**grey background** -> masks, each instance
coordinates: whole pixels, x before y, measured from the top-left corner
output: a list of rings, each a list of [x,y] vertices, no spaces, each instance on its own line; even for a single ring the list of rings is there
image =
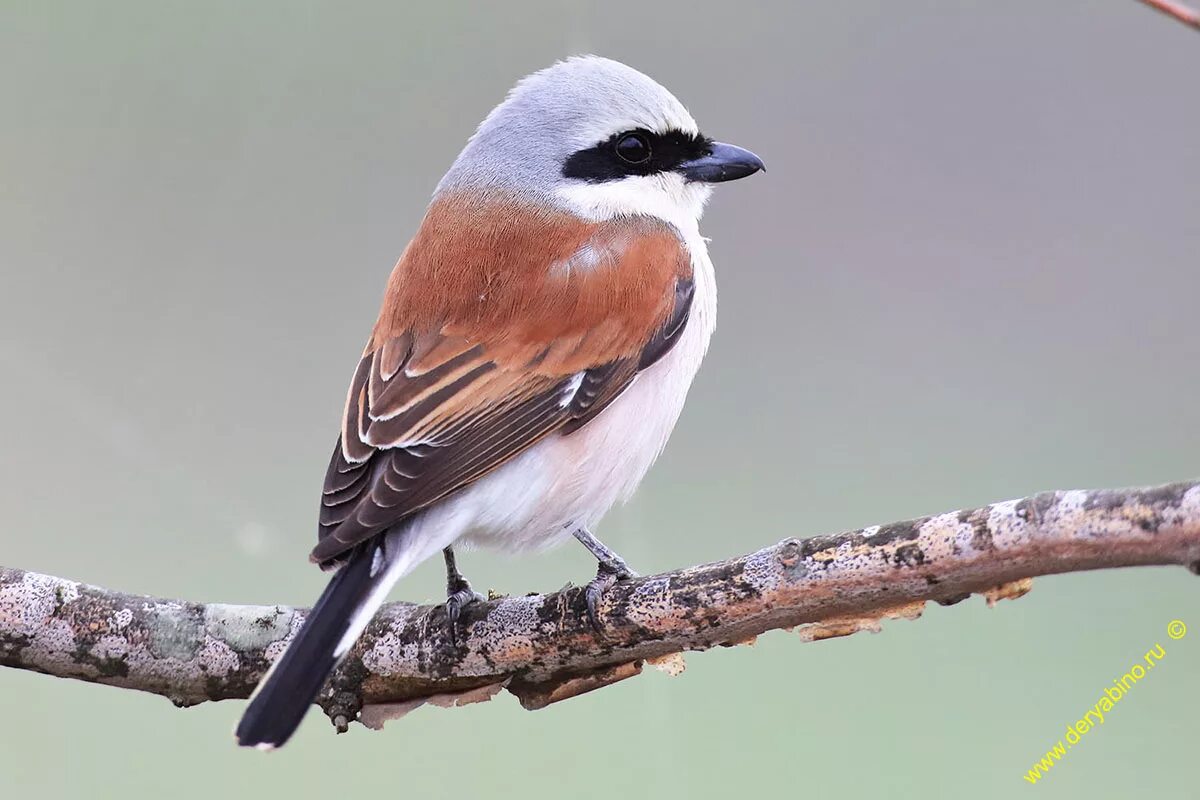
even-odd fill
[[[671,445],[632,505],[609,516],[599,533],[643,573],[729,556],[779,540],[937,512],[1046,489],[1147,484],[1196,476],[1200,266],[1199,37],[1130,0],[1076,2],[636,3],[20,3],[0,3],[0,443],[0,562],[129,590],[232,602],[310,603],[324,581],[307,563],[320,483],[345,389],[392,264],[417,224],[430,191],[476,124],[518,77],[572,52],[592,51],[629,62],[672,88],[711,135],[755,149],[769,173],[720,188],[705,219],[722,293],[717,337]],[[531,715],[508,697],[462,710],[421,710],[377,735],[358,728],[338,738],[315,712],[290,747],[270,757],[235,750],[229,734],[242,705],[228,702],[177,712],[164,699],[14,672],[0,673],[2,783],[31,796],[602,796],[999,797],[1030,791],[1049,797],[1182,797],[1194,790],[1200,656],[1200,582],[1180,568],[1039,579],[1031,596],[989,611],[977,600],[869,635],[811,645],[777,632],[754,647],[692,655],[676,680],[654,673]],[[481,552],[460,559],[475,584],[509,592],[552,589],[591,573],[587,554],[574,547],[516,560]],[[1167,659],[1034,790],[1020,777],[1132,662],[1161,641]],[[441,567],[427,564],[396,592],[419,601],[439,596]],[[1175,643],[1163,635],[1173,617],[1192,623],[1194,635]]]

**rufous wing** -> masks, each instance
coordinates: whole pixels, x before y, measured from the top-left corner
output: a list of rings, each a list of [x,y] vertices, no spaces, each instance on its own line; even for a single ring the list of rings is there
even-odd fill
[[[392,527],[419,510],[481,478],[548,435],[567,435],[585,424],[624,391],[637,375],[668,352],[687,323],[693,287],[690,256],[673,228],[653,218],[628,217],[595,224],[572,216],[495,203],[471,203],[452,198],[436,201],[393,272],[378,322],[350,385],[340,438],[327,472],[322,501],[318,542],[310,558],[319,563],[333,562],[354,545]]]

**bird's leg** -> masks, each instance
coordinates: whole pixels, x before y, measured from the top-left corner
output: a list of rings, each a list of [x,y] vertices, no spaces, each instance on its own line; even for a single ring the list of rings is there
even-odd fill
[[[447,596],[445,607],[450,633],[451,642],[456,645],[456,627],[463,608],[471,603],[487,599],[473,590],[469,583],[457,569],[455,557],[452,548],[448,546],[443,551],[447,577]]]
[[[602,594],[620,581],[634,577],[638,574],[630,569],[622,558],[597,539],[586,528],[577,528],[572,532],[576,539],[586,547],[598,561],[597,576],[585,586],[585,598],[589,623],[598,632],[602,631],[597,610]]]

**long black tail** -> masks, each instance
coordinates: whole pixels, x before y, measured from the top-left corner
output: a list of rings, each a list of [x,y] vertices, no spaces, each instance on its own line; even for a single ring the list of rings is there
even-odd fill
[[[374,614],[390,587],[386,582],[395,578],[385,569],[382,538],[356,548],[346,564],[335,573],[293,641],[267,674],[256,690],[236,729],[235,735],[239,745],[270,749],[281,746],[292,736],[329,676]]]

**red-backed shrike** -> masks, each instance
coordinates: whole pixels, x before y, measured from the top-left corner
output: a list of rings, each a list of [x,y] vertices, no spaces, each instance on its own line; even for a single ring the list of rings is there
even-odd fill
[[[517,550],[550,545],[574,535],[598,558],[601,567],[586,596],[593,625],[600,591],[631,573],[620,558],[588,533],[610,507],[630,496],[668,440],[713,331],[716,299],[713,269],[697,224],[713,183],[740,178],[764,168],[751,152],[703,137],[691,115],[670,92],[633,68],[599,57],[571,58],[527,77],[487,116],[438,186],[422,223],[391,275],[377,322],[350,385],[342,427],[325,482],[314,562],[338,569],[299,632],[257,690],[236,731],[239,744],[269,749],[286,743],[336,664],[352,646],[397,580],[440,550],[445,553],[449,586],[447,613],[452,630],[461,606],[477,597],[455,567],[451,546],[459,542]]]

